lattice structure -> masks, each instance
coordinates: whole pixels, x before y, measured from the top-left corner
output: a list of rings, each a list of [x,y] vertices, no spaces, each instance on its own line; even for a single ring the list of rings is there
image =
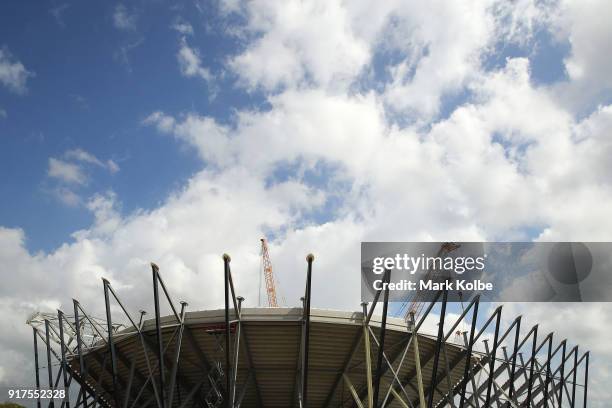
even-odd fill
[[[37,387],[41,387],[38,348],[39,341],[46,347],[48,388],[66,390],[66,397],[60,401],[50,402],[48,406],[124,408],[147,407],[167,408],[208,407],[386,407],[587,407],[589,354],[550,333],[542,336],[537,325],[522,331],[520,315],[503,331],[501,323],[502,305],[485,320],[479,317],[480,298],[473,298],[458,318],[451,320],[447,312],[448,292],[440,290],[432,302],[427,303],[419,317],[409,313],[408,325],[401,319],[387,318],[388,292],[379,291],[370,305],[364,303],[359,313],[318,310],[310,308],[313,256],[307,256],[306,286],[301,308],[242,309],[243,298],[236,295],[230,267],[230,257],[225,255],[223,260],[225,308],[217,310],[186,313],[187,302],[180,302],[180,308],[175,307],[156,265],[152,265],[155,319],[134,321],[108,280],[103,280],[106,310],[106,320],[91,318],[76,300],[74,316],[39,313],[27,321],[33,328]],[[122,326],[112,322],[111,300],[119,305],[128,324]],[[437,334],[422,332],[427,318],[437,319]],[[166,299],[172,311],[170,316],[160,317],[160,298]],[[449,341],[463,322],[469,326],[469,331],[460,332],[460,344]],[[382,316],[373,315],[382,296]],[[440,305],[440,315],[430,313],[436,304]]]

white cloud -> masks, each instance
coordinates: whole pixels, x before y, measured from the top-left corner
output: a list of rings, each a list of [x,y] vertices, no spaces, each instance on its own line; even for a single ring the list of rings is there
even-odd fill
[[[5,110],[1,108],[0,109],[0,119],[4,119],[8,117],[6,110]]]
[[[82,200],[79,195],[69,188],[64,186],[59,186],[54,189],[51,192],[56,199],[63,204],[69,207],[76,207],[82,204]]]
[[[179,19],[174,23],[170,27],[175,30],[179,33],[186,36],[194,35],[194,31],[192,25],[189,23]]]
[[[111,159],[104,161],[101,160],[94,155],[80,148],[75,148],[65,152],[62,159],[50,157],[47,172],[47,177],[55,180],[59,183],[51,188],[50,193],[60,202],[70,207],[76,207],[82,205],[84,201],[79,193],[79,189],[88,184],[91,177],[87,168],[92,166],[106,170],[111,174],[117,173],[120,169],[119,165]]]
[[[115,8],[113,15],[113,22],[115,27],[120,30],[136,30],[136,22],[137,18],[135,13],[129,11],[124,4],[118,4]]]
[[[102,161],[92,154],[79,148],[76,149],[68,150],[64,155],[65,158],[71,160],[95,165],[99,167],[106,168],[110,173],[114,173],[119,172],[120,168],[116,162],[110,159],[105,162]]]
[[[565,59],[565,67],[570,81],[558,84],[556,91],[557,95],[570,108],[581,111],[593,108],[593,101],[603,98],[612,88],[612,79],[609,74],[612,70],[612,61],[606,56],[610,54],[610,38],[612,38],[612,28],[609,22],[612,17],[612,4],[608,2],[601,1],[581,2],[562,1],[560,6],[551,23],[551,30],[556,34],[559,41],[567,41],[571,47],[570,53]]]
[[[0,365],[7,373],[17,373],[29,360],[29,333],[21,322],[28,311],[57,303],[68,310],[71,296],[82,298],[86,307],[96,313],[103,312],[99,278],[105,275],[116,285],[131,310],[150,307],[150,292],[140,284],[151,260],[173,277],[166,280],[175,298],[190,300],[190,310],[220,306],[221,253],[230,252],[239,292],[247,297],[247,306],[256,304],[259,268],[258,241],[264,233],[272,233],[271,256],[288,302],[296,304],[303,289],[304,255],[315,252],[314,306],[357,310],[360,284],[355,266],[361,241],[529,239],[554,240],[610,240],[612,189],[611,152],[612,108],[605,98],[588,97],[600,107],[581,116],[559,97],[566,89],[533,85],[529,58],[511,58],[492,72],[482,68],[481,59],[497,41],[524,42],[538,24],[549,24],[530,3],[521,2],[519,11],[504,10],[490,3],[409,5],[352,3],[253,2],[232,7],[247,19],[242,31],[245,49],[228,59],[244,86],[265,90],[266,108],[237,111],[229,123],[196,113],[170,115],[158,110],[142,122],[196,149],[204,167],[157,207],[125,214],[120,211],[120,198],[109,192],[84,201],[96,220],[55,250],[33,254],[27,251],[23,230],[0,228],[0,261],[11,273],[0,288],[2,320],[15,327],[2,342]],[[507,311],[509,315],[522,312],[597,354],[592,406],[605,407],[609,398],[609,325],[594,325],[612,312],[607,305],[576,305],[574,309],[548,305]],[[182,74],[206,79],[210,77],[199,53],[182,39],[178,56]],[[366,81],[364,89],[354,86],[373,70],[372,57],[380,51],[396,55],[381,68],[390,75],[381,88]],[[113,167],[89,153],[75,150],[59,161],[76,166]],[[444,96],[459,91],[472,95],[442,119],[434,119]],[[572,42],[572,59],[590,61],[581,57],[580,42]],[[396,115],[413,115],[416,119],[400,126]],[[612,70],[597,72],[608,82]],[[583,80],[570,75],[568,87]],[[210,289],[205,299],[200,294],[203,287]]]
[[[318,85],[345,84],[353,79],[361,70],[369,58],[369,50],[365,41],[353,33],[349,11],[334,1],[303,2],[295,1],[274,2],[259,1],[248,3],[242,11],[246,16],[248,23],[244,29],[248,34],[255,37],[252,44],[240,54],[231,59],[230,66],[241,76],[248,87],[262,87],[266,89],[275,89],[279,87],[291,87],[304,82],[312,82]]]
[[[181,38],[180,45],[177,55],[177,59],[179,63],[179,67],[182,74],[187,77],[198,77],[208,82],[212,81],[213,77],[208,68],[203,66],[199,51],[195,48],[190,47],[185,38]]]
[[[85,184],[87,181],[87,176],[83,172],[79,165],[54,158],[49,158],[49,164],[47,172],[48,177],[55,178],[63,182],[71,184]]]
[[[144,41],[144,37],[140,37],[133,41],[124,44],[119,47],[117,51],[112,56],[118,61],[125,66],[128,72],[132,72],[132,67],[130,59],[130,55],[131,51],[140,46]]]
[[[34,73],[28,71],[22,63],[14,58],[7,48],[0,48],[0,84],[4,85],[11,91],[20,94],[24,94],[27,90],[26,83],[28,78],[34,76]]]
[[[57,24],[61,27],[65,27],[64,17],[64,13],[69,6],[69,4],[65,3],[63,3],[51,8],[49,12],[54,18]]]

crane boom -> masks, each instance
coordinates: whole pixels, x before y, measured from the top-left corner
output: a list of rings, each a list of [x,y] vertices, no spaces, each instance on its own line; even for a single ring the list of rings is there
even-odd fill
[[[265,279],[268,302],[268,307],[278,307],[274,277],[268,249],[267,242],[265,238],[261,238],[261,251],[263,270],[264,275]]]

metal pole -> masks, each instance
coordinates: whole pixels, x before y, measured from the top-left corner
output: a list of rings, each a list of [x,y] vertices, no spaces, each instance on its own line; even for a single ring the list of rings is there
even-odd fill
[[[66,408],[70,408],[69,390],[69,386],[67,370],[67,366],[65,349],[64,334],[64,315],[62,311],[58,310],[59,335],[60,339],[61,355],[62,360],[63,376],[63,381],[65,393],[65,404]]]
[[[342,375],[347,386],[352,396],[354,401],[358,408],[364,408],[362,404],[358,394],[355,389],[352,383],[346,373],[343,373]]]
[[[573,370],[572,389],[571,408],[575,408],[576,396],[576,384],[577,380],[578,358],[578,346],[574,346],[574,366]]]
[[[229,280],[230,268],[229,264],[231,260],[230,256],[227,254],[223,254],[224,268],[224,289],[225,311],[225,374],[226,378],[225,397],[225,405],[227,408],[231,408],[231,375],[230,352],[230,333],[229,310]]]
[[[388,307],[389,293],[388,284],[390,281],[390,270],[387,270],[386,272],[384,281],[387,283],[384,294],[383,308],[383,312],[381,324],[380,335],[380,341],[377,359],[377,371],[376,375],[373,400],[374,400],[375,407],[378,407],[378,401],[380,386],[380,380],[382,375],[383,363],[383,357],[385,340],[386,328],[386,324]]]
[[[420,361],[420,353],[418,343],[418,334],[416,330],[416,326],[415,317],[414,311],[411,310],[409,313],[412,332],[412,339],[414,344],[414,348],[415,368],[417,380],[417,386],[419,397],[419,401],[420,407],[425,407],[425,400],[423,383],[421,366]]]
[[[49,390],[50,388],[53,394],[53,391],[54,386],[53,381],[53,374],[51,360],[51,348],[49,340],[49,321],[45,319],[45,337],[47,357],[47,367],[49,383]],[[50,408],[54,408],[54,402],[51,398],[49,405]]]
[[[432,377],[429,396],[428,403],[428,408],[433,408],[433,402],[437,377],[437,371],[441,346],[443,340],[444,334],[444,324],[448,294],[448,290],[445,288],[443,292],[443,297],[439,322],[438,328],[438,332],[435,351],[434,360],[432,371]]]
[[[366,369],[366,379],[368,404],[368,408],[373,408],[373,400],[372,377],[372,369],[370,349],[370,345],[368,325],[367,312],[367,303],[362,303],[363,313],[363,328],[364,332],[363,336],[364,344],[365,357]],[[374,308],[374,303],[371,307]]]
[[[108,287],[109,283],[106,279],[102,278],[103,282],[106,314],[108,335],[108,342],[111,359],[111,369],[113,389],[113,396],[116,406],[120,406],[119,401],[118,393],[117,372],[117,363],[114,344],[113,335],[113,330],[111,313],[110,306],[109,291]]]
[[[238,308],[236,312],[238,319],[236,330],[235,341],[233,366],[232,389],[232,406],[235,407],[236,405],[236,398],[237,378],[239,359],[240,346],[241,326],[241,305],[244,300],[244,298],[238,295],[237,300],[237,304]],[[246,382],[245,387],[246,389]]]
[[[161,407],[165,408],[166,404],[165,399],[165,387],[164,382],[165,374],[163,354],[163,342],[161,329],[158,284],[158,277],[159,269],[157,265],[151,262],[152,270],[154,299],[155,319],[158,348],[159,374]]]
[[[566,346],[567,340],[563,340],[562,353],[562,357],[560,371],[560,388],[559,403],[559,407],[563,406],[562,401],[563,403],[563,391],[565,384],[565,372],[566,350]]]
[[[528,391],[527,395],[526,404],[529,407],[531,403],[532,395],[533,378],[535,361],[536,361],[536,355],[537,339],[538,327],[537,324],[534,328],[533,335],[532,352],[530,368],[530,372],[528,384]]]
[[[463,408],[465,403],[465,395],[467,384],[471,363],[472,350],[473,346],[477,319],[479,303],[479,298],[474,304],[474,309],[472,317],[472,321],[470,331],[470,336],[469,341],[467,345],[466,357],[466,361],[464,369],[463,381],[461,389],[461,395],[459,408]]]
[[[589,359],[589,352],[586,352],[585,369],[584,391],[584,408],[588,407],[587,406],[587,399],[588,383],[588,379]]]
[[[551,377],[551,370],[550,366],[552,355],[551,356],[552,350],[553,335],[549,336],[548,345],[547,357],[546,368],[546,374],[544,388],[544,404],[546,408],[549,406],[548,401],[549,396],[548,391],[549,384]],[[554,389],[554,382],[553,384],[553,391]]]
[[[516,361],[519,341],[521,321],[521,316],[518,316],[516,323],[516,327],[514,344],[512,356],[512,365],[509,382],[510,381],[509,398],[511,401],[513,396],[515,387],[514,385],[514,381],[516,369]]]
[[[81,381],[86,382],[86,370],[84,358],[81,345],[82,341],[81,336],[81,331],[79,311],[79,302],[75,299],[73,299],[74,314],[75,322],[75,326],[77,345],[77,351],[79,358],[79,374],[81,378]],[[83,405],[86,406],[88,405],[87,400],[87,392],[84,386],[82,386],[82,397]]]
[[[485,402],[485,406],[489,406],[493,381],[493,375],[497,349],[498,347],[499,329],[501,317],[501,307],[496,310],[497,315],[496,320],[492,353],[490,361],[489,370],[489,375],[490,375],[487,387],[487,393]]]
[[[312,264],[314,260],[314,255],[309,254],[306,258],[308,266],[307,267],[307,272],[305,300],[305,304],[306,308],[305,313],[305,324],[304,347],[304,361],[303,370],[302,393],[303,408],[308,408],[307,397],[309,359],[309,344],[310,322],[311,291],[312,269]]]
[[[187,302],[181,301],[180,320],[180,325],[178,337],[175,341],[175,356],[171,373],[171,377],[169,391],[169,397],[168,406],[172,408],[177,374],[178,372],[179,361],[182,345],[182,341],[184,329],[185,311],[185,307],[187,306]]]
[[[33,328],[34,343],[35,371],[36,388],[39,392],[39,396],[40,394],[40,386],[39,367],[38,350],[37,329]],[[40,398],[41,397],[37,398],[37,408],[41,408],[41,405]]]

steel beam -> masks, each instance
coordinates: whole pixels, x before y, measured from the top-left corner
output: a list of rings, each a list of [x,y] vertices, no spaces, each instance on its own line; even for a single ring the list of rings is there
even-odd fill
[[[51,359],[51,347],[49,339],[49,321],[45,319],[45,341],[46,345],[47,363],[48,378],[49,384],[49,388],[53,393],[54,389],[53,374]],[[54,408],[54,401],[55,400],[51,399],[49,405],[50,408]]]
[[[417,385],[419,400],[419,407],[425,407],[425,401],[423,381],[422,376],[422,372],[420,360],[420,353],[418,343],[418,335],[416,331],[415,322],[415,318],[414,311],[410,311],[410,325],[412,329],[412,338],[414,345],[414,352],[415,366],[417,381]]]
[[[495,313],[496,313],[496,320],[494,332],[494,337],[492,355],[490,359],[489,366],[489,373],[493,374],[496,358],[496,354],[498,346],[499,330],[500,323],[501,317],[501,308],[498,308]],[[490,402],[492,385],[494,379],[490,377],[488,382],[486,398],[485,402],[485,406],[489,406]]]
[[[302,380],[301,384],[302,388],[302,396],[303,408],[308,408],[308,380],[309,358],[310,328],[310,316],[311,294],[312,266],[314,259],[314,255],[310,254],[306,257],[307,265],[307,271],[305,291],[305,296],[304,325],[304,348],[302,364]]]
[[[527,397],[525,403],[530,406],[532,398],[533,375],[534,373],[535,358],[538,350],[536,349],[537,341],[538,328],[536,325],[533,335],[532,349],[531,358],[530,371],[528,385]]]
[[[62,360],[61,365],[63,369],[63,381],[65,393],[65,404],[66,408],[70,408],[69,389],[68,375],[66,365],[67,367],[66,354],[66,346],[64,340],[64,315],[62,311],[58,309],[58,314],[59,334],[60,340],[61,356]]]
[[[342,376],[345,382],[347,387],[353,398],[354,403],[356,404],[358,408],[364,408],[362,403],[350,379],[346,373],[343,373]]]
[[[363,334],[365,356],[366,372],[367,399],[368,403],[368,408],[373,408],[374,403],[373,400],[372,372],[371,356],[369,335],[368,324],[367,320],[363,320],[363,326],[364,336]],[[367,304],[365,303],[363,304],[364,316],[367,309]]]
[[[81,326],[79,311],[79,304],[77,300],[73,299],[75,326],[77,345],[77,351],[79,359],[79,372],[84,381],[86,378],[86,368],[82,349]],[[83,404],[87,406],[87,394],[86,390],[83,390],[82,397]]]
[[[380,382],[383,372],[383,357],[385,342],[386,328],[387,314],[388,310],[389,292],[388,284],[390,281],[390,270],[386,270],[384,280],[387,284],[384,294],[383,309],[380,332],[380,337],[377,360],[377,367],[376,378],[375,378],[373,399],[376,408],[378,408],[378,403],[380,387]]]
[[[225,366],[226,392],[224,396],[226,408],[231,408],[231,375],[230,352],[230,332],[229,309],[229,291],[230,257],[227,253],[223,255],[224,267],[224,288],[225,310]]]
[[[518,349],[522,316],[519,316],[515,321],[516,323],[514,344],[513,348],[512,359],[512,366],[509,377],[510,385],[509,394],[509,398],[512,399],[514,392],[514,387],[515,389],[514,383],[516,368],[516,361]]]
[[[185,313],[186,302],[181,302],[180,320],[181,318],[178,337],[175,343],[175,353],[171,375],[171,379],[169,391],[168,407],[172,407],[173,405],[174,392],[175,388],[181,350],[184,327]]]
[[[588,383],[588,379],[589,361],[589,357],[590,353],[588,351],[584,354],[586,355],[585,366],[584,390],[583,397],[584,403],[583,407],[586,408],[587,406]]]
[[[461,392],[460,403],[459,408],[463,408],[465,403],[465,394],[467,385],[468,377],[471,366],[471,360],[477,320],[479,304],[479,298],[477,298],[474,304],[474,309],[472,315],[472,320],[470,330],[470,335],[469,340],[467,345],[466,356],[466,360],[464,368],[464,373],[463,378],[461,382]]]
[[[147,312],[140,310],[140,320],[137,325],[131,316],[112,287],[111,283],[107,281],[106,286],[110,294],[113,296],[117,303],[136,331],[138,335],[145,359],[149,376],[150,377],[154,376],[151,366],[151,364],[147,350],[148,346],[155,354],[155,345],[152,345],[150,339],[144,335],[142,331],[143,317]],[[157,388],[155,381],[151,381],[151,384],[157,405],[158,408],[161,408],[161,403]],[[129,359],[117,350],[115,351],[119,360],[129,367],[131,363]],[[141,381],[144,382],[145,378],[139,370],[135,371]],[[157,275],[159,282],[163,285],[159,272]],[[88,315],[81,309],[87,318]],[[170,299],[168,294],[165,295]]]
[[[37,329],[33,327],[34,347],[34,358],[35,374],[36,388],[39,392],[40,395],[40,386],[39,365],[38,350]],[[37,399],[37,408],[41,408],[40,396]]]
[[[158,353],[159,381],[160,387],[159,391],[161,406],[161,408],[166,408],[165,395],[165,385],[164,381],[165,377],[165,373],[163,353],[163,341],[161,329],[159,296],[158,289],[158,280],[159,269],[157,265],[151,262],[152,271],[155,317]]]
[[[440,315],[438,327],[438,333],[436,342],[436,346],[432,371],[432,375],[430,391],[428,401],[428,408],[432,408],[435,391],[434,387],[435,387],[437,376],[437,369],[438,367],[440,350],[444,335],[444,324],[446,312],[446,308],[448,295],[448,290],[444,288]]]
[[[119,402],[120,400],[118,392],[117,371],[117,362],[113,336],[112,316],[111,315],[109,294],[108,285],[109,283],[106,279],[102,278],[103,282],[104,292],[104,296],[106,313],[108,336],[108,345],[111,358],[111,370],[113,389],[112,393],[116,406],[119,406]]]
[[[328,408],[335,393],[339,385],[343,379],[342,375],[348,370],[350,363],[353,359],[363,338],[364,334],[364,330],[359,330],[355,335],[347,357],[344,362],[342,371],[337,376],[327,396],[323,405],[324,408]],[[367,306],[367,302],[363,308],[364,303],[362,303],[363,314],[362,318],[365,322],[369,322],[371,315],[373,312],[380,295],[382,291],[378,289],[373,300],[370,312],[368,314]]]

